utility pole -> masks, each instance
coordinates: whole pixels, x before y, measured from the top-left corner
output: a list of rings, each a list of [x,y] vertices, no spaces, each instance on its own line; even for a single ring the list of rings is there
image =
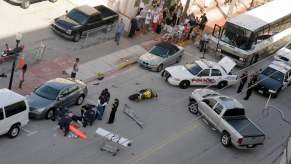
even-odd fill
[[[16,62],[18,56],[19,46],[20,40],[22,39],[22,35],[21,33],[17,33],[16,36],[16,46],[13,56],[14,54],[14,59],[13,61],[11,74],[10,78],[9,85],[8,89],[11,90],[13,81],[14,74]]]

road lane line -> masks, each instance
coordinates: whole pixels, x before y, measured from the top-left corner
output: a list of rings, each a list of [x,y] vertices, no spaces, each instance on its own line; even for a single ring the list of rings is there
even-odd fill
[[[39,132],[37,131],[31,131],[22,127],[21,130],[22,130],[27,133],[26,136],[30,136],[35,134]]]
[[[156,152],[157,152],[163,148],[167,145],[174,142],[178,139],[182,137],[188,133],[192,131],[196,128],[200,127],[201,124],[197,123],[193,122],[195,123],[190,124],[192,125],[183,129],[179,132],[174,135],[170,136],[161,142],[161,143],[154,146],[145,151],[139,155],[131,159],[129,159],[127,163],[129,164],[133,164],[137,163],[142,160],[145,159],[150,156]]]

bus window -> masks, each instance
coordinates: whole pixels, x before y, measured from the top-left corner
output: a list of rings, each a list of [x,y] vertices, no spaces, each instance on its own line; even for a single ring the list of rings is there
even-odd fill
[[[251,32],[245,29],[241,28],[238,27],[232,24],[228,23],[226,23],[221,39],[223,41],[231,45],[242,49],[247,50],[251,49],[252,42],[251,39]]]

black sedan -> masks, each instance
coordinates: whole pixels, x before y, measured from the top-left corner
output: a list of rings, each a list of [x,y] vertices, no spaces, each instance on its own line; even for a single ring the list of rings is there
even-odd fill
[[[53,115],[53,110],[59,107],[68,107],[76,104],[77,105],[81,105],[83,102],[87,94],[87,88],[86,84],[81,81],[77,80],[67,79],[61,78],[58,78],[48,81],[39,87],[37,88],[29,95],[27,97],[30,108],[29,116],[32,118],[36,118],[39,119],[43,118],[50,119]]]

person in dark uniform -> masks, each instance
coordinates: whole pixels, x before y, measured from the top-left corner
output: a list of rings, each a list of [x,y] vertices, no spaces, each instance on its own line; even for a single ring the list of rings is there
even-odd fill
[[[114,123],[115,115],[116,112],[119,105],[119,101],[116,97],[114,100],[113,106],[112,104],[112,108],[108,122],[108,124],[110,124]]]
[[[245,96],[244,100],[248,100],[251,95],[254,88],[256,84],[257,79],[257,75],[253,75],[253,76],[249,83],[248,84],[248,88],[246,94],[246,98]]]
[[[130,31],[128,37],[132,38],[135,34],[136,31],[138,27],[138,23],[136,17],[134,17],[131,21],[131,26]]]
[[[247,71],[243,73],[240,77],[240,83],[238,88],[237,93],[240,93],[242,90],[244,86],[248,79],[248,72]]]
[[[69,127],[72,121],[71,117],[67,115],[66,115],[62,118],[61,118],[58,124],[59,124],[60,129],[64,131],[64,136],[68,136],[67,135],[69,132]]]

